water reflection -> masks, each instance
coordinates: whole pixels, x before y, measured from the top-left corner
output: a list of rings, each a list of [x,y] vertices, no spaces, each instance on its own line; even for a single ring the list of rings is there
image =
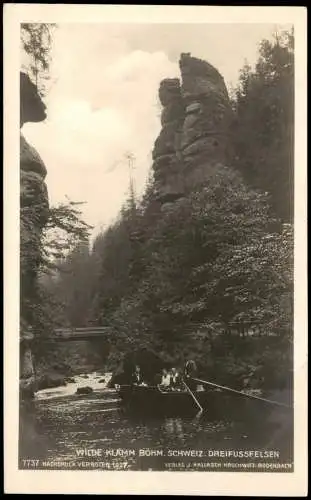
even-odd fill
[[[180,418],[167,418],[161,427],[161,429],[164,435],[167,435],[167,437],[172,438],[178,443],[184,444],[185,442],[185,436],[182,419]]]

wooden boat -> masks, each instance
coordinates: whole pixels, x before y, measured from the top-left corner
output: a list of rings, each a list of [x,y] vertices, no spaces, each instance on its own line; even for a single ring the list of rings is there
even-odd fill
[[[160,412],[166,414],[170,414],[174,413],[179,414],[198,412],[198,406],[190,392],[186,389],[175,389],[165,390],[158,386],[130,385],[121,385],[115,387],[123,403],[126,407],[141,413],[146,413],[157,414]]]
[[[245,404],[249,403],[243,399],[235,397],[218,389],[209,388],[205,390],[191,390],[191,392],[186,388],[177,390],[171,389],[165,390],[157,386],[129,385],[121,385],[116,387],[118,394],[121,399],[123,407],[133,412],[141,414],[162,415],[178,415],[195,414],[203,410],[205,415],[212,419],[220,419],[229,417],[235,419],[241,417],[245,412]]]
[[[251,398],[239,391],[229,392],[218,387],[209,387],[199,390],[193,387],[191,389],[186,386],[182,389],[176,390],[173,389],[165,390],[156,385],[152,386],[138,385],[121,385],[115,387],[124,407],[140,414],[147,414],[156,415],[160,414],[169,415],[175,415],[196,414],[201,409],[206,417],[212,420],[220,419],[237,420],[254,420],[267,419],[270,413],[276,410],[279,416],[284,410],[288,415],[291,411],[290,408],[284,409],[273,405],[267,400],[260,398]]]

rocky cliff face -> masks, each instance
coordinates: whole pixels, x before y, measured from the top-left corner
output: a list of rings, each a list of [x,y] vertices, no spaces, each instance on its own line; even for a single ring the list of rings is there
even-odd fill
[[[44,163],[35,149],[29,145],[21,133],[20,140],[20,253],[21,275],[21,329],[20,338],[21,342],[20,355],[21,359],[20,368],[20,381],[22,392],[31,392],[34,379],[34,373],[31,349],[32,329],[34,322],[34,308],[37,298],[37,277],[41,254],[41,240],[42,230],[47,221],[49,206],[47,188],[44,180],[47,172]],[[20,126],[27,122],[34,122],[43,121],[46,116],[44,104],[38,94],[35,86],[26,74],[21,73],[20,82]]]
[[[228,133],[231,117],[231,110],[228,94],[223,78],[217,70],[207,62],[193,57],[189,54],[182,54],[179,63],[181,74],[181,82],[177,79],[166,79],[161,82],[159,92],[160,101],[163,107],[161,119],[162,129],[155,143],[153,154],[153,168],[158,198],[163,206],[180,198],[207,180],[219,163],[225,164],[228,156]]]

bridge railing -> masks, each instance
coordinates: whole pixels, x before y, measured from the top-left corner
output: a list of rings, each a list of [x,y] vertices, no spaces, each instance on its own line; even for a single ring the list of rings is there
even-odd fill
[[[67,327],[61,328],[54,329],[53,333],[47,336],[37,336],[35,340],[37,341],[44,342],[62,341],[71,340],[85,340],[97,338],[98,339],[102,338],[104,341],[106,335],[111,333],[111,329],[108,327],[96,327],[74,328]]]

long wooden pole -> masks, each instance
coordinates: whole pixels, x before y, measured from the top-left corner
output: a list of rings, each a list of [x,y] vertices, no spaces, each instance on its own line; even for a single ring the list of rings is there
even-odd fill
[[[203,410],[203,407],[202,407],[193,393],[184,381],[183,382],[183,383],[192,397],[202,413]]]
[[[225,390],[236,393],[243,396],[250,398],[255,399],[262,401],[291,409],[292,407],[286,404],[257,396],[249,394],[224,386],[196,378],[192,379],[196,381],[202,383],[219,388]]]

